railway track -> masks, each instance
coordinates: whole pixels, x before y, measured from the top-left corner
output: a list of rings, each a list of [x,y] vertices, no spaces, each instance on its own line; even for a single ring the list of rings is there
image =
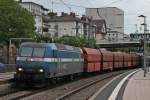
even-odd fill
[[[107,83],[107,81],[109,81],[115,77],[117,76],[121,76],[122,74],[126,74],[128,73],[121,72],[117,73],[119,72],[115,73],[111,75],[111,74],[104,77],[104,78],[97,80],[95,80],[82,86],[71,91],[57,98],[56,100],[78,100],[76,99],[81,100],[82,97],[82,100],[89,100],[87,99],[97,91],[91,91],[93,92],[88,94],[89,90],[90,92],[92,88],[95,89],[97,89],[93,87],[100,87],[103,83],[103,85]],[[86,95],[85,96],[87,97],[84,97],[84,95],[85,93]]]
[[[43,90],[43,89],[36,90],[28,89],[23,89],[25,90],[21,89],[17,89],[13,88],[7,91],[8,92],[2,93],[0,95],[0,100],[18,100],[25,97],[35,94]]]
[[[59,86],[55,88],[48,89],[44,91],[38,92],[34,94],[24,98],[23,96],[23,98],[19,98],[19,99],[24,100],[38,100],[36,99],[41,100],[64,100],[68,98],[77,93],[78,93],[83,90],[91,86],[100,83],[98,82],[102,82],[104,83],[103,85],[108,82],[108,81],[116,76],[121,74],[125,72],[127,72],[127,70],[123,70],[121,71],[113,72],[99,75],[85,79],[83,79],[76,81],[72,82]],[[77,100],[76,98],[75,100]]]
[[[57,87],[58,84],[57,83],[54,87],[53,85],[48,87],[42,88],[32,88],[34,87],[30,88],[18,88],[14,87],[14,83],[10,84],[6,85],[6,83],[4,86],[0,85],[0,88],[3,87],[3,89],[0,89],[0,100],[19,100],[26,97],[39,93],[50,89],[53,88]],[[64,84],[66,83],[62,83],[60,84]]]

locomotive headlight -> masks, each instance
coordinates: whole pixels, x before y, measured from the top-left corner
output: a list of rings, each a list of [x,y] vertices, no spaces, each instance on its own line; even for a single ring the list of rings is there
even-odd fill
[[[31,57],[30,61],[32,62],[33,60]]]
[[[18,71],[21,71],[19,72],[23,71],[23,68],[18,68]]]
[[[39,69],[39,72],[42,73],[45,71],[43,69]]]

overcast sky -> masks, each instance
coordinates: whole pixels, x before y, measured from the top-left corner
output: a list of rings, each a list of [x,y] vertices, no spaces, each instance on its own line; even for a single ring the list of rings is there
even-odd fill
[[[93,8],[108,7],[117,7],[123,10],[124,10],[125,16],[125,24],[124,29],[127,34],[135,32],[136,28],[135,29],[135,24],[139,25],[137,26],[140,33],[140,28],[142,33],[143,32],[143,28],[141,29],[140,27],[142,26],[139,24],[143,23],[143,20],[144,19],[136,17],[142,14],[146,16],[147,20],[148,27],[149,29],[150,21],[150,0],[25,0],[21,0],[24,1],[32,1],[40,4],[47,8],[51,9],[52,10],[60,13],[61,12],[70,12],[70,9],[79,15],[85,14],[85,7],[89,7],[90,8],[95,7]],[[62,1],[64,1],[67,5],[63,4]],[[52,2],[52,1],[53,1],[53,5]],[[76,6],[73,6],[74,5]]]

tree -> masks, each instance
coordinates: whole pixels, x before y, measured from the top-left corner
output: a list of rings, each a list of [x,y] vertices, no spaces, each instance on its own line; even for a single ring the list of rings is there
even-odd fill
[[[30,38],[34,37],[35,33],[35,22],[33,17],[31,13],[24,8],[21,7],[18,3],[13,0],[0,0],[0,42],[2,43],[6,43],[8,45],[9,43],[9,39],[12,38]]]
[[[52,18],[52,17],[57,16],[57,13],[51,12],[50,11],[47,15]]]
[[[52,42],[52,38],[51,37],[48,33],[43,35],[41,34],[36,34],[34,38],[34,41],[39,42],[44,42],[48,43]]]
[[[94,48],[98,48],[98,46],[96,44],[96,40],[94,39],[88,39],[84,37],[80,37],[70,36],[62,36],[64,37],[56,38],[54,40],[55,43],[59,43],[73,46],[80,47],[85,47]]]

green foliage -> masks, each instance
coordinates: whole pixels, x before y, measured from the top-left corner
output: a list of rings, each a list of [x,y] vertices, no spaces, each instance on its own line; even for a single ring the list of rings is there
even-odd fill
[[[120,51],[121,52],[127,52],[125,53],[132,52],[136,52],[136,49],[134,48],[129,47],[127,48],[114,48],[108,49],[109,51],[116,52]]]
[[[44,42],[48,43],[52,42],[52,39],[49,35],[45,34],[47,35],[43,35],[38,33],[36,34],[35,35],[34,39],[33,37],[34,41],[39,42]]]
[[[55,43],[59,43],[73,46],[80,47],[85,47],[94,48],[98,48],[98,46],[96,44],[96,40],[94,39],[88,39],[84,37],[80,37],[68,36],[62,36],[64,37],[56,38],[54,40]]]
[[[32,38],[35,34],[35,28],[34,23],[35,25],[34,19],[31,13],[29,12],[25,9],[21,7],[18,3],[13,0],[0,0],[0,42],[4,42],[8,44],[10,38]]]
[[[47,15],[50,17],[58,16],[57,15],[57,13],[51,12],[50,11]]]

